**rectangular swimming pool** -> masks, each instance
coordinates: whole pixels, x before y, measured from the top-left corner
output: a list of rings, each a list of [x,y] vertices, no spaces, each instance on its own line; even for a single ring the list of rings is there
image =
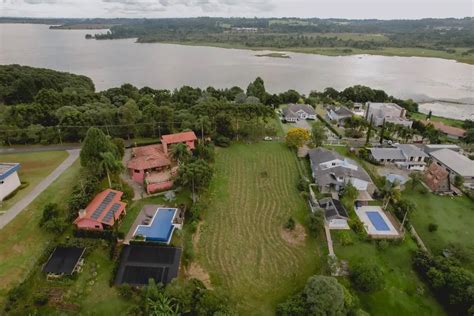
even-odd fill
[[[367,216],[377,231],[390,231],[390,229],[389,227],[379,212],[372,211],[368,211],[366,212]]]

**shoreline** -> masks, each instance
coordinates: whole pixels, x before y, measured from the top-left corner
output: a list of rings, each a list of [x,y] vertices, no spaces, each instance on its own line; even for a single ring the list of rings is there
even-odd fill
[[[185,46],[210,47],[229,49],[237,49],[258,52],[265,51],[286,53],[285,52],[301,53],[328,56],[346,56],[367,55],[376,56],[399,57],[410,57],[433,58],[437,58],[447,60],[452,60],[456,62],[470,65],[474,65],[474,55],[463,58],[456,56],[452,56],[448,53],[441,51],[417,48],[403,48],[389,47],[378,50],[370,50],[342,47],[318,47],[310,48],[304,47],[286,48],[264,47],[248,47],[243,45],[228,43],[193,42],[169,41],[140,41],[138,37],[128,38],[129,39],[136,39],[134,43],[143,44],[156,44],[154,43],[181,45]],[[456,48],[459,49],[468,49],[466,48]]]

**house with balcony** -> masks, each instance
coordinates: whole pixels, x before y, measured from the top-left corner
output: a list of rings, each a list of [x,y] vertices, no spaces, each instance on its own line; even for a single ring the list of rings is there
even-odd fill
[[[413,122],[405,117],[406,113],[405,109],[397,104],[393,103],[381,103],[367,102],[365,116],[366,120],[370,122],[372,119],[372,123],[376,126],[382,126],[384,121],[387,122],[399,125],[402,125],[406,127],[411,128]]]
[[[394,164],[398,167],[402,169],[424,171],[426,164],[425,160],[428,156],[426,153],[414,145],[410,144],[397,144],[393,147],[387,148],[369,148],[371,158],[381,164]]]
[[[374,192],[375,186],[367,172],[353,160],[342,156],[334,151],[319,147],[309,151],[309,154],[313,178],[317,187],[320,192],[325,192],[338,191],[342,190],[347,183],[350,183],[359,191],[360,195],[367,197]]]

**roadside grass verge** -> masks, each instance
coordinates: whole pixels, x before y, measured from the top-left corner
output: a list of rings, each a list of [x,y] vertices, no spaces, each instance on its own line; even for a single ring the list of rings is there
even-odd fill
[[[0,231],[0,275],[0,306],[1,306],[6,294],[10,288],[21,282],[34,267],[36,261],[46,247],[53,240],[53,235],[43,230],[38,226],[42,213],[43,206],[49,203],[58,203],[61,207],[66,208],[66,197],[68,197],[79,174],[79,161],[77,161],[57,179],[11,222]]]
[[[65,151],[49,151],[45,152],[20,153],[16,154],[2,154],[0,161],[4,163],[19,163],[21,164],[19,172],[20,181],[28,183],[26,187],[20,190],[11,198],[0,203],[0,211],[6,211],[28,193],[57,167],[68,157],[68,153]]]
[[[373,262],[381,268],[384,273],[385,284],[382,290],[369,294],[357,292],[363,309],[373,315],[444,315],[445,313],[441,306],[438,304],[427,287],[418,277],[416,273],[412,268],[411,258],[413,252],[417,250],[417,246],[411,239],[407,238],[399,244],[395,243],[389,243],[387,249],[378,249],[374,242],[365,241],[361,241],[357,235],[351,231],[344,232],[340,231],[332,231],[335,252],[338,258],[349,262],[349,266],[358,262],[365,262],[369,261]],[[341,245],[341,234],[349,234],[354,244],[349,245]]]
[[[277,142],[263,142],[249,145],[235,144],[225,149],[218,149],[215,166],[215,173],[208,194],[209,203],[203,217],[196,255],[197,261],[209,272],[213,287],[228,293],[237,306],[240,314],[273,315],[277,304],[303,287],[308,277],[319,272],[325,255],[320,241],[308,235],[301,244],[292,244],[282,237],[283,226],[291,215],[297,222],[305,224],[309,211],[305,201],[299,194],[296,188],[299,174],[294,155],[284,144]]]

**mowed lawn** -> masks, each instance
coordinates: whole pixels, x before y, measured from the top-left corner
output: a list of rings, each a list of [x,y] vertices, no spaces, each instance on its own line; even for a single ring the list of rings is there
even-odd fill
[[[0,307],[6,294],[11,287],[22,281],[33,268],[37,260],[47,245],[53,239],[53,235],[39,228],[38,224],[42,214],[42,209],[44,205],[50,202],[59,204],[65,208],[66,198],[70,193],[79,173],[79,161],[77,161],[67,170],[49,187],[9,224],[0,231]]]
[[[20,181],[23,182],[28,182],[28,186],[25,188],[19,191],[10,199],[4,201],[0,207],[0,211],[7,211],[12,205],[18,201],[29,192],[41,181],[47,176],[68,157],[68,153],[65,151],[48,151],[44,152],[25,153],[13,154],[1,154],[0,162],[7,163],[20,163],[21,165],[19,173]]]
[[[283,239],[281,233],[284,224],[291,215],[300,223],[304,221],[308,212],[307,206],[297,190],[298,173],[296,157],[283,143],[267,142],[248,145],[242,144],[233,144],[230,148],[218,150],[215,165],[215,174],[210,189],[210,202],[205,213],[196,252],[198,262],[209,272],[213,286],[230,294],[233,301],[237,303],[239,312],[244,315],[273,315],[277,304],[296,291],[303,287],[308,277],[319,272],[322,253],[315,238],[309,237],[301,244],[295,245]]]
[[[474,202],[465,196],[457,197],[439,196],[431,193],[423,194],[409,188],[403,192],[403,196],[416,204],[416,210],[413,214],[411,220],[416,230],[422,239],[432,251],[439,252],[449,244],[452,243],[463,245],[470,253],[474,253]],[[435,224],[439,226],[436,232],[429,232],[428,228],[429,224]]]

